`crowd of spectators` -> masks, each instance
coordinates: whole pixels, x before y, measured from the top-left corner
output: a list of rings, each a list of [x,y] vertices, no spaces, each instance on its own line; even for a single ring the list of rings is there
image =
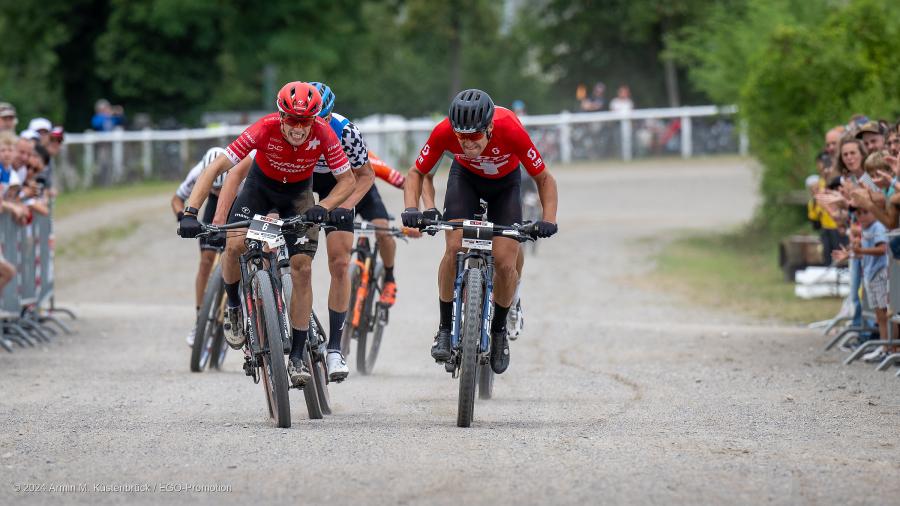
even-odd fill
[[[877,332],[861,333],[858,338],[846,345],[851,349],[878,335],[887,338],[889,321],[888,308],[888,247],[900,258],[900,242],[892,243],[887,231],[900,228],[900,121],[892,125],[882,120],[872,120],[862,115],[854,115],[846,125],[835,126],[825,134],[823,150],[816,155],[817,174],[807,177],[806,184],[812,197],[807,206],[808,218],[819,232],[826,264],[839,266],[848,265],[850,272],[850,295],[854,308],[853,326],[864,324],[862,310],[863,299],[876,315]],[[879,347],[863,358],[870,362],[879,361],[896,350]]]
[[[52,188],[53,159],[59,152],[64,139],[63,127],[55,126],[47,118],[34,118],[28,123],[28,127],[17,134],[18,116],[15,108],[11,103],[0,102],[0,214],[8,214],[13,222],[21,226],[29,224],[35,213],[48,215],[50,211],[50,201],[55,194]],[[15,267],[4,258],[2,249],[0,251],[0,293],[15,274]]]

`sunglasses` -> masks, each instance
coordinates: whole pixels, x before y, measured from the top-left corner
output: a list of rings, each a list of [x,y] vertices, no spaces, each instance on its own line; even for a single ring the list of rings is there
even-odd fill
[[[316,116],[298,116],[282,113],[281,115],[281,119],[283,123],[290,127],[302,127],[306,128],[313,124],[315,120]]]
[[[462,141],[464,140],[473,141],[479,141],[485,137],[485,131],[480,131],[468,133],[464,133],[455,131],[454,132],[457,138]]]

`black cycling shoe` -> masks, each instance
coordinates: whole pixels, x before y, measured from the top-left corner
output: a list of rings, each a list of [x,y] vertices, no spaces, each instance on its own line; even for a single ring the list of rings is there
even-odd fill
[[[450,331],[445,329],[440,329],[434,338],[434,342],[431,351],[431,356],[438,362],[445,362],[451,358],[451,338]]]
[[[492,332],[491,357],[491,367],[494,373],[501,374],[508,368],[510,357],[509,346],[507,336],[507,329],[496,332]]]

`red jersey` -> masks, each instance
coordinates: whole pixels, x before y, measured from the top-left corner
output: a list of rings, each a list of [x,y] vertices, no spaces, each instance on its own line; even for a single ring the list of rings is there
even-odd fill
[[[545,167],[541,156],[523,126],[513,112],[503,107],[496,107],[493,120],[494,126],[490,140],[480,156],[474,157],[465,156],[459,141],[453,131],[448,117],[434,128],[416,161],[415,168],[426,175],[437,163],[445,151],[453,154],[455,160],[468,170],[480,176],[491,179],[499,179],[518,169],[519,162],[523,163],[528,173],[534,176],[543,171]]]
[[[339,140],[329,125],[321,118],[317,117],[305,142],[299,146],[293,146],[284,137],[281,131],[280,115],[276,112],[265,116],[250,126],[228,146],[225,152],[234,165],[247,156],[252,150],[256,149],[255,162],[267,177],[287,183],[299,182],[308,179],[312,176],[317,160],[323,156],[332,173],[338,175],[350,169],[350,164]]]

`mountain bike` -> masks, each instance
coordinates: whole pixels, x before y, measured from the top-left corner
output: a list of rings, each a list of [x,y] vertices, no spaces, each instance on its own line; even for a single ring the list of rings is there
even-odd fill
[[[218,262],[218,255],[216,267],[211,274],[204,292],[203,300],[197,316],[195,328],[195,337],[191,352],[190,363],[190,371],[195,372],[202,372],[208,365],[217,370],[221,368],[229,348],[225,340],[223,331],[225,298],[224,283],[221,276],[221,266]]]
[[[422,219],[420,227],[426,232],[432,234],[442,230],[463,230],[462,246],[468,250],[457,253],[456,279],[454,283],[453,316],[451,332],[451,357],[445,364],[446,371],[459,380],[459,391],[457,425],[461,427],[469,427],[473,421],[476,385],[478,383],[482,398],[490,398],[492,394],[493,373],[489,366],[491,341],[490,332],[492,316],[494,259],[492,253],[492,238],[496,236],[506,237],[523,242],[536,240],[534,224],[506,226],[496,225],[486,221],[470,220],[452,222]]]
[[[244,348],[244,372],[256,383],[263,383],[269,415],[277,427],[286,428],[291,426],[289,395],[290,382],[288,377],[284,353],[289,347],[291,333],[289,329],[287,310],[281,288],[282,282],[276,272],[278,261],[275,253],[285,242],[283,233],[290,232],[301,238],[312,224],[301,215],[284,221],[256,214],[252,219],[225,225],[202,225],[203,235],[237,229],[247,228],[245,243],[247,249],[239,258],[241,276],[242,308],[244,331],[247,338]]]
[[[356,233],[354,249],[350,252],[355,255],[349,269],[351,284],[349,310],[342,337],[342,352],[348,357],[351,351],[351,339],[357,340],[356,367],[360,373],[365,375],[371,373],[379,352],[384,330],[389,318],[389,306],[379,301],[384,282],[384,266],[378,254],[377,232],[387,232],[396,237],[404,239],[406,235],[403,230],[393,227],[388,228],[378,227],[368,222],[364,221],[353,224]]]

